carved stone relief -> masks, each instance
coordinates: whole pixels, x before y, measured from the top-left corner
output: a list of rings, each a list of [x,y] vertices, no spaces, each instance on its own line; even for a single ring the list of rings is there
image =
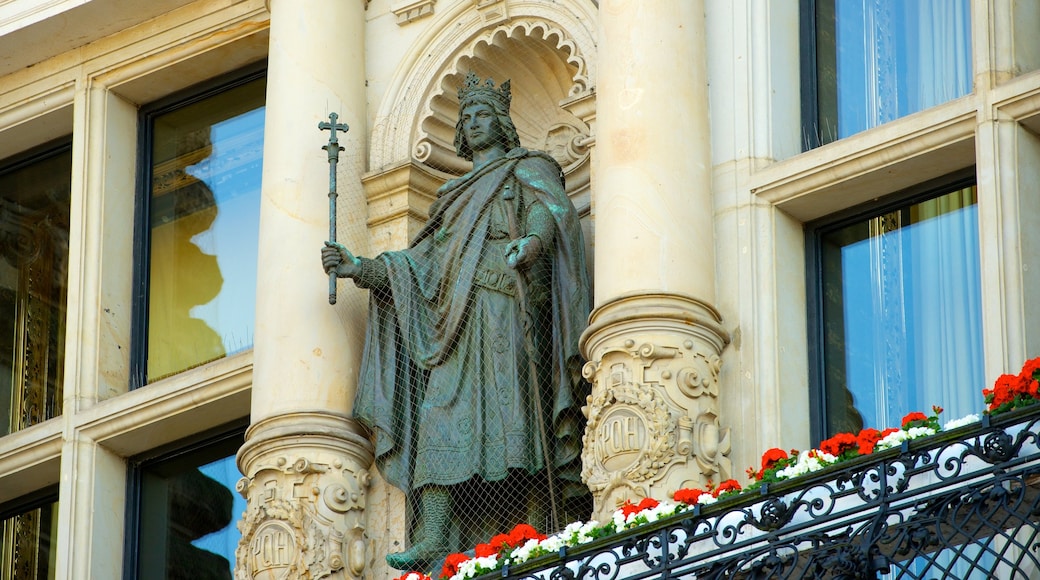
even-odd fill
[[[236,580],[270,580],[286,578],[324,578],[341,571],[349,578],[362,578],[365,568],[364,510],[366,490],[369,484],[369,474],[363,468],[355,472],[338,459],[324,464],[301,456],[292,461],[286,456],[280,456],[261,464],[255,476],[241,478],[235,488],[248,500],[246,512],[239,524],[242,538],[236,551]]]
[[[663,307],[662,312],[643,320],[628,318],[616,326],[594,322],[583,338],[591,358],[582,371],[594,387],[585,410],[588,420],[584,441],[582,477],[594,495],[594,518],[602,520],[627,498],[650,497],[665,498],[681,487],[719,482],[731,477],[732,467],[728,456],[731,445],[729,430],[720,425],[718,414],[720,352],[726,338],[709,323],[701,327],[688,324],[689,315],[682,311],[669,312]],[[670,324],[670,319],[687,319],[687,324]]]

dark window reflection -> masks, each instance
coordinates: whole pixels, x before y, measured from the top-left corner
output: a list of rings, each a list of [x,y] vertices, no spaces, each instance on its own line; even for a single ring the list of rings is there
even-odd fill
[[[264,118],[265,79],[258,79],[152,118],[152,151],[150,217],[150,263],[147,373],[149,382],[252,347]]]
[[[216,444],[143,465],[140,472],[140,519],[137,556],[139,579],[159,578],[192,580],[231,579],[233,574],[234,554],[240,538],[237,521],[246,508],[245,500],[233,489],[241,476],[235,464],[235,453],[242,442],[241,434]]]
[[[71,178],[71,153],[66,146],[19,163],[0,165],[0,435],[7,434],[61,414],[63,359],[64,355]]]
[[[55,569],[57,530],[56,523],[58,512],[57,501],[46,503],[42,506],[26,510],[6,518],[0,521],[0,579],[50,580],[56,578]]]

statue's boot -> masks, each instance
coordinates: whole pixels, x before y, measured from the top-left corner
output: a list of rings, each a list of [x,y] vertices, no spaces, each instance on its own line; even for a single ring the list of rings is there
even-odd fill
[[[426,568],[448,554],[448,534],[451,512],[451,498],[448,488],[441,486],[428,486],[421,491],[420,506],[423,518],[420,540],[405,551],[386,555],[386,560],[389,566],[399,570],[429,572]]]

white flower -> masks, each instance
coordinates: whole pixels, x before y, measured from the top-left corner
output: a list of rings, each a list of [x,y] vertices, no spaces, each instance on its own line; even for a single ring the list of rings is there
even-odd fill
[[[943,430],[946,431],[952,430],[969,424],[975,423],[980,421],[979,415],[975,414],[970,414],[959,419],[952,419],[943,426]]]
[[[615,528],[618,532],[626,528],[626,518],[620,509],[615,511],[612,515],[612,520],[615,526]]]
[[[891,433],[878,441],[875,446],[875,450],[879,451],[881,450],[899,446],[904,441],[910,439],[909,433],[901,429]]]
[[[661,502],[656,506],[633,515],[640,516],[645,516],[647,523],[651,523],[660,519],[675,514],[677,505],[667,502]]]
[[[596,539],[590,534],[601,526],[596,520],[592,520],[583,524],[582,524],[577,533],[576,540],[578,544],[582,544],[590,542]]]
[[[549,552],[557,552],[562,547],[568,545],[567,539],[562,532],[551,536],[540,542],[541,547]]]
[[[780,479],[787,479],[818,471],[837,461],[836,457],[820,450],[810,450],[798,453],[798,458],[795,464],[778,471],[776,474]]]
[[[453,576],[451,580],[464,580],[470,578],[474,578],[481,573],[480,570],[492,570],[498,567],[498,558],[496,554],[489,556],[472,558],[461,563],[458,567],[458,573]]]
[[[703,505],[709,505],[714,503],[718,501],[716,497],[715,497],[709,493],[702,493],[697,499],[697,503]]]
[[[928,427],[912,427],[906,431],[908,431],[909,440],[916,439],[922,437],[933,435],[936,433],[935,429]]]
[[[528,540],[522,545],[517,548],[512,552],[510,560],[515,564],[520,564],[530,559],[532,552],[542,543],[538,540],[533,538]]]

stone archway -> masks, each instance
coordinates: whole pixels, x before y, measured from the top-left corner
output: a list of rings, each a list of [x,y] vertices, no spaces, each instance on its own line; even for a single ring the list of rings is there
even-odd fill
[[[460,4],[440,16],[392,80],[374,121],[369,151],[371,172],[363,179],[368,206],[368,226],[375,251],[403,247],[424,221],[439,184],[468,170],[468,163],[456,157],[453,144],[457,105],[457,89],[468,71],[501,82],[510,78],[513,88],[512,115],[524,147],[546,150],[560,162],[567,180],[567,189],[585,223],[587,241],[591,240],[590,207],[591,150],[594,143],[595,95],[595,7],[590,0],[566,0],[550,3],[539,0],[483,0]]]

